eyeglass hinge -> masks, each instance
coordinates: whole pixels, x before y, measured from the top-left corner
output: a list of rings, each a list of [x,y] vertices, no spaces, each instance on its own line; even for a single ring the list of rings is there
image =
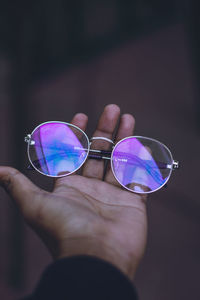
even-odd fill
[[[178,161],[173,161],[173,169],[179,169],[180,167],[180,165]]]
[[[36,142],[31,139],[31,134],[27,134],[24,139],[24,141],[30,145],[34,145],[35,143]]]

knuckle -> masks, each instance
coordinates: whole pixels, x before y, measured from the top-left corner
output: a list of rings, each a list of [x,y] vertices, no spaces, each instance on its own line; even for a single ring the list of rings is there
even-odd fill
[[[21,173],[17,170],[12,168],[9,168],[7,173],[2,176],[1,177],[1,183],[4,188],[5,188],[8,193],[12,192],[13,186],[14,177],[15,177]]]

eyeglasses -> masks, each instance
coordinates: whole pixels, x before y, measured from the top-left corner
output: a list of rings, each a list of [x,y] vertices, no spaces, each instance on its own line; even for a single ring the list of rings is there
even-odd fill
[[[88,137],[85,132],[78,127],[72,124],[58,121],[49,121],[41,124],[34,129],[32,133],[26,136],[24,141],[28,143],[27,151],[30,164],[29,169],[34,169],[44,175],[52,177],[60,177],[67,176],[77,171],[85,162],[87,158],[110,160],[112,171],[116,180],[126,189],[132,192],[145,194],[156,191],[165,186],[170,177],[173,169],[179,169],[179,162],[174,160],[170,151],[164,144],[154,139],[141,136],[132,136],[124,138],[114,145],[113,141],[104,137],[94,137],[89,141]],[[94,140],[104,140],[112,144],[112,150],[108,151],[91,149],[91,145]]]

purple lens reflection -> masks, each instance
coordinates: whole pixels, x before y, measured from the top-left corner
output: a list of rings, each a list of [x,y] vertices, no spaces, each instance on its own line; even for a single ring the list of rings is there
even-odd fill
[[[29,144],[29,156],[32,163],[35,168],[42,173],[46,175],[55,176],[63,176],[73,172],[79,168],[84,162],[87,157],[89,145],[89,142],[84,132],[70,124],[59,122],[48,122],[50,123],[45,123],[40,126],[33,132],[31,136],[31,140],[34,141],[34,145]]]
[[[172,158],[170,153],[166,146],[152,139],[141,137],[129,137],[119,142],[115,147],[113,151],[112,158],[111,162],[114,175],[119,182],[121,184],[128,189],[140,193],[142,193],[154,191],[163,186],[168,179],[171,173]]]

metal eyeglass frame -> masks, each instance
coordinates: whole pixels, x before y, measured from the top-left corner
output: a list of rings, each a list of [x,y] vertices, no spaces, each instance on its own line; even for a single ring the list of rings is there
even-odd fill
[[[41,174],[50,177],[56,178],[68,176],[74,173],[79,169],[80,169],[87,159],[88,158],[100,160],[102,159],[111,161],[111,166],[112,172],[115,178],[119,183],[122,186],[126,189],[132,192],[142,194],[146,194],[154,192],[160,189],[167,184],[168,181],[171,176],[172,171],[180,167],[179,161],[173,159],[172,154],[168,147],[166,145],[155,139],[150,138],[142,136],[132,136],[126,137],[117,142],[116,145],[110,138],[96,136],[91,138],[90,140],[85,132],[77,126],[73,124],[65,122],[59,121],[49,121],[40,124],[33,130],[31,134],[27,134],[24,139],[27,144],[27,153],[30,164],[28,167],[29,170],[35,170]],[[167,168],[171,170],[166,181],[160,186],[156,189],[152,191],[142,192],[134,191],[121,183],[116,176],[114,170],[113,171],[112,159],[115,147],[121,142],[126,139],[133,138],[143,138],[159,143],[167,149],[171,157],[172,165],[167,165],[160,162],[155,162],[161,164],[159,168]],[[43,125],[50,123],[57,123],[64,124],[70,127],[73,127],[81,132],[85,136],[88,143],[88,149],[82,149],[87,151],[87,154],[80,166],[73,171],[66,174],[58,175],[54,176],[52,175],[46,174],[37,169],[33,163],[37,164],[37,161],[32,162],[30,157],[29,150],[30,145],[34,145],[36,143],[32,139],[32,135],[37,129]],[[96,140],[103,140],[108,142],[112,144],[112,150],[105,150],[91,149],[91,143]]]

